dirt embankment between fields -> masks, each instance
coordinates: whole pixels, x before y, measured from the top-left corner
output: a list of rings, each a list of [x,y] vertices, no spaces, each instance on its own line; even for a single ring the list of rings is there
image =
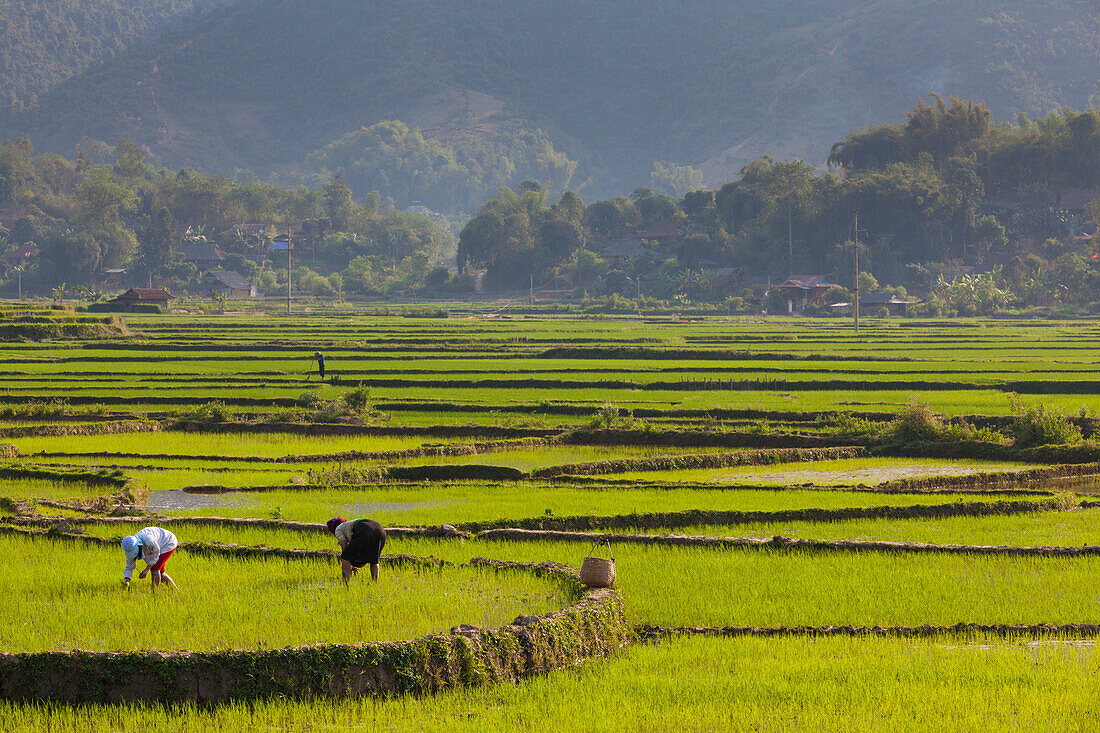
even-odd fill
[[[191,432],[214,433],[246,433],[253,434],[284,433],[312,436],[424,436],[442,438],[448,437],[461,438],[465,437],[506,439],[511,438],[548,438],[560,433],[562,429],[505,427],[488,425],[379,426],[330,423],[298,422],[236,422],[214,423],[183,420],[172,423],[173,428]]]
[[[60,422],[0,428],[0,438],[98,435],[119,434],[143,432],[159,432],[162,426],[156,422],[145,420],[74,422],[64,423]]]
[[[325,523],[300,522],[291,520],[256,518],[239,518],[204,516],[187,517],[147,516],[96,517],[90,516],[60,518],[56,517],[26,516],[0,517],[0,533],[4,524],[22,527],[51,528],[63,523],[75,528],[88,525],[114,526],[121,532],[130,532],[133,528],[154,523],[163,526],[203,526],[224,527],[236,530],[245,529],[258,529],[292,531],[307,533],[329,533]],[[469,533],[461,531],[450,525],[437,525],[420,527],[386,527],[387,536],[395,538],[451,538],[464,539],[470,537]],[[328,551],[315,551],[323,555],[329,555]],[[180,548],[193,544],[184,541]],[[227,547],[216,543],[212,544],[217,547]]]
[[[891,626],[793,626],[771,627],[663,627],[644,624],[634,627],[639,638],[655,640],[671,636],[711,636],[728,638],[750,636],[772,637],[781,636],[798,636],[821,637],[825,636],[919,638],[950,637],[961,640],[974,636],[996,636],[1006,638],[1040,638],[1047,637],[1070,638],[1091,638],[1100,636],[1100,624],[1041,624],[1027,625],[960,623],[952,625]]]
[[[589,590],[573,606],[540,616],[519,616],[513,623],[491,631],[463,623],[446,634],[434,634],[414,640],[355,644],[324,644],[268,650],[149,652],[52,652],[0,654],[0,698],[17,701],[48,700],[71,704],[192,701],[202,703],[282,697],[299,698],[315,696],[342,697],[432,693],[448,689],[517,680],[532,674],[574,666],[590,658],[609,655],[625,644],[632,633],[624,618],[621,595],[610,589]],[[551,563],[528,564],[476,559],[469,565],[507,572],[527,572],[558,577],[580,589],[575,569]]]
[[[847,436],[808,435],[789,433],[774,433],[730,431],[684,430],[670,431],[599,429],[577,429],[562,434],[557,442],[570,445],[701,447],[752,448],[763,449],[790,448],[823,448],[851,446],[861,442],[871,442],[870,439]]]
[[[806,521],[811,522],[830,522],[858,519],[902,519],[1005,515],[1065,508],[1059,499],[1044,500],[998,501],[979,501],[929,505],[863,507],[828,509],[811,508],[769,511],[716,510],[691,510],[680,512],[600,516],[534,517],[524,519],[455,523],[458,529],[486,536],[488,530],[503,530],[512,529],[574,531],[628,529],[668,529],[694,526]]]
[[[491,539],[501,537],[490,533],[516,531],[515,539],[531,539],[533,535],[523,534],[529,530],[572,533],[599,530],[665,529],[699,526],[722,526],[759,523],[790,522],[830,522],[859,519],[906,519],[1006,515],[1035,512],[1064,510],[1076,506],[1056,497],[1036,500],[958,502],[939,504],[902,506],[854,507],[831,509],[809,508],[771,511],[719,510],[690,510],[675,512],[597,516],[536,517],[466,522],[423,527],[387,527],[387,533],[394,537],[466,538],[474,533]],[[149,515],[140,517],[74,517],[65,519],[32,516],[2,517],[0,523],[16,526],[51,526],[62,520],[74,526],[90,524],[126,527],[153,522],[165,525],[276,529],[306,532],[324,532],[324,525],[279,519],[213,517],[166,517]],[[1089,508],[1093,503],[1083,501],[1079,506]]]
[[[866,449],[860,446],[826,448],[783,448],[748,450],[730,453],[654,456],[642,458],[631,458],[550,466],[532,471],[529,476],[536,478],[547,478],[561,476],[606,474],[641,471],[657,471],[768,465],[787,463],[856,458],[867,455]]]

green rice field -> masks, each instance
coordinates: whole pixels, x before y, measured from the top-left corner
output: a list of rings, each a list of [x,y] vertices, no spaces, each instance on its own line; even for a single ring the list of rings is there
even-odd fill
[[[1010,548],[1098,546],[1100,465],[1100,326],[1094,321],[868,319],[857,335],[841,322],[792,319],[555,316],[535,309],[499,317],[468,303],[446,318],[415,318],[347,310],[294,316],[126,315],[131,335],[107,340],[0,341],[0,529],[15,523],[37,535],[2,533],[0,652],[278,650],[305,645],[417,639],[467,623],[488,630],[576,603],[575,586],[547,576],[466,566],[474,558],[580,566],[593,542],[537,533],[494,539],[491,528],[595,532],[611,542],[626,623],[639,633],[617,652],[521,680],[396,698],[279,698],[198,706],[188,701],[80,705],[0,700],[0,728],[6,731],[223,730],[907,730],[1094,730],[1099,710],[1095,625],[1100,625],[1100,552],[1060,556],[962,551],[699,547],[669,544],[659,536],[858,540]],[[443,568],[383,562],[378,583],[362,572],[345,587],[333,558],[238,557],[187,548],[194,543],[339,551],[321,524],[334,515],[372,518],[391,528],[457,527],[460,537],[391,535],[383,554],[438,558]],[[167,566],[179,592],[136,580],[128,592],[121,587],[121,537],[162,522],[184,543]],[[922,638],[817,635],[825,628],[935,626]],[[957,630],[956,624],[1077,626],[1048,633]],[[678,627],[755,627],[758,635],[730,637],[683,635]],[[111,546],[43,534],[63,522]],[[902,430],[923,413],[936,418],[920,440]],[[312,352],[324,352],[330,378],[318,382]],[[655,545],[615,540],[624,533],[656,536]],[[809,627],[813,633],[773,632],[780,627]]]
[[[6,651],[123,650],[209,650],[273,648],[310,643],[367,641],[412,638],[422,634],[443,631],[465,620],[491,627],[510,621],[518,613],[544,613],[570,601],[567,592],[550,582],[525,575],[463,568],[421,569],[410,567],[384,568],[377,583],[356,583],[345,587],[332,563],[324,560],[263,560],[174,553],[167,568],[180,590],[175,593],[163,587],[154,594],[147,579],[141,582],[135,572],[130,590],[120,590],[123,566],[122,553],[111,548],[90,548],[52,543],[45,540],[1,537],[0,545],[13,570],[0,579],[0,590],[12,601],[4,605],[0,644]]]

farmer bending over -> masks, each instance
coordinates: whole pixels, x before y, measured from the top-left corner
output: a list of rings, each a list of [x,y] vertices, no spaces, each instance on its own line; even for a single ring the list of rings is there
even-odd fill
[[[145,575],[151,571],[151,587],[155,592],[162,580],[176,590],[176,584],[165,571],[166,563],[178,545],[175,535],[171,532],[158,527],[146,527],[135,534],[123,538],[121,544],[126,557],[126,562],[122,584],[128,589],[138,556],[142,556],[146,566],[139,575],[139,579],[144,579]]]
[[[313,357],[317,362],[318,371],[319,375],[321,381],[324,381],[325,375],[325,358],[319,351],[314,353]]]
[[[377,581],[379,572],[379,559],[386,540],[386,530],[376,521],[365,519],[346,521],[340,517],[334,517],[326,523],[328,530],[334,534],[342,550],[340,557],[343,581],[347,584],[352,575],[356,574],[359,568],[369,564],[372,579]]]

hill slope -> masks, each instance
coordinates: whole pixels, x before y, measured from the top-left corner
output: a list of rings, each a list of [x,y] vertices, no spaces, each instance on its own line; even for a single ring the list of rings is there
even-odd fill
[[[38,108],[3,120],[3,133],[29,131],[38,147],[67,149],[86,135],[111,141],[129,135],[173,166],[189,164],[209,170],[249,169],[261,175],[305,170],[306,157],[363,126],[390,119],[421,127],[442,141],[492,139],[498,126],[546,131],[556,147],[581,163],[573,184],[592,176],[585,198],[619,192],[646,182],[655,159],[703,168],[708,184],[730,180],[744,162],[764,153],[822,161],[832,143],[854,128],[899,118],[897,113],[928,92],[985,99],[997,117],[1044,113],[1063,104],[1084,108],[1100,79],[1100,12],[1087,0],[1051,0],[1041,6],[1019,0],[840,0],[751,2],[712,0],[636,4],[630,8],[594,0],[545,0],[539,3],[448,0],[236,0],[147,44],[58,86],[42,97]]]
[[[153,36],[167,24],[181,19],[192,10],[210,6],[213,0],[6,0],[0,7],[0,104],[18,106],[33,105],[34,97],[77,73],[122,51],[130,44]]]

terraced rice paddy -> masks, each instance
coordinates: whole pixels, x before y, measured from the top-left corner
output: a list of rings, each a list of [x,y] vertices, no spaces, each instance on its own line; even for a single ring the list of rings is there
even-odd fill
[[[843,508],[986,501],[982,496],[954,494],[939,495],[932,499],[923,495],[847,494],[790,490],[781,492],[748,490],[723,492],[668,489],[612,490],[518,484],[434,484],[408,488],[395,486],[382,489],[334,488],[319,492],[292,489],[202,496],[210,506],[163,511],[168,516],[195,516],[270,517],[316,522],[335,515],[368,515],[399,526],[491,522],[502,517],[516,520],[560,517],[611,516],[695,510],[722,511],[780,511],[813,508]]]
[[[1092,729],[1097,714],[1095,638],[1100,634],[1100,531],[1093,515],[1100,451],[1092,440],[1100,407],[1100,327],[1095,323],[869,321],[857,337],[839,323],[795,320],[512,317],[488,318],[474,307],[464,317],[421,319],[353,313],[287,317],[127,316],[131,338],[0,343],[0,445],[0,518],[0,552],[13,561],[1,576],[0,652],[281,649],[303,645],[410,639],[464,623],[495,630],[524,615],[540,616],[576,602],[573,587],[553,577],[465,566],[474,558],[579,565],[597,536],[611,539],[626,621],[639,636],[612,657],[527,679],[396,699],[270,699],[241,703],[68,706],[0,701],[0,729],[37,730],[319,728],[550,730],[901,729]],[[345,589],[332,557],[227,556],[212,543],[315,552],[337,549],[320,524],[333,515],[374,518],[393,530],[384,554],[439,558],[446,565],[383,564],[379,584],[359,576]],[[168,566],[180,592],[120,589],[120,537],[157,522],[171,528],[185,545]],[[915,397],[945,416],[1005,435],[976,458],[957,446],[889,443],[889,421]],[[1059,449],[1012,446],[1013,397],[1075,415],[1087,441]],[[849,541],[962,545],[963,549],[846,546]],[[308,379],[315,349],[325,353],[331,380]],[[90,538],[35,535],[64,521]],[[366,409],[350,408],[344,397],[360,387],[370,390]],[[679,627],[706,627],[714,637],[693,636]],[[428,536],[443,524],[466,535]],[[927,625],[920,638],[887,637]],[[1034,471],[1072,463],[1054,478]],[[688,535],[687,545],[666,542],[661,535]],[[756,538],[757,546],[707,538]],[[134,523],[107,516],[149,513]],[[1018,548],[1060,547],[1047,555]]]

